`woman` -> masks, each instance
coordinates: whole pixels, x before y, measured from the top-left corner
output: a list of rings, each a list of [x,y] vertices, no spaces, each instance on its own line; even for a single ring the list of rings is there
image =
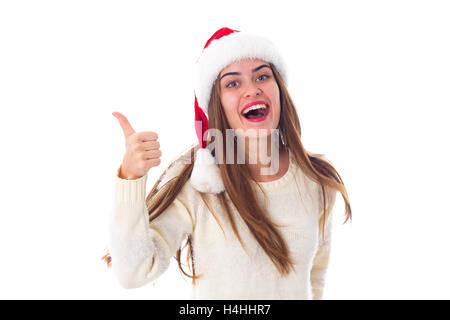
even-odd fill
[[[335,201],[336,191],[341,192],[346,208],[346,222],[351,216],[349,200],[342,180],[332,165],[322,157],[308,153],[302,146],[299,119],[285,85],[286,71],[281,58],[271,42],[266,39],[223,27],[208,40],[196,65],[195,104],[196,127],[199,143],[171,163],[145,198],[145,188],[148,169],[159,164],[161,154],[156,134],[152,132],[135,133],[123,115],[114,112],[123,129],[127,142],[127,150],[116,180],[116,194],[109,254],[104,257],[112,266],[121,284],[129,288],[138,287],[155,279],[168,268],[170,258],[175,255],[182,272],[193,278],[193,299],[321,299],[330,250],[331,220],[330,214]],[[186,240],[192,277],[183,270],[180,259],[182,243]]]

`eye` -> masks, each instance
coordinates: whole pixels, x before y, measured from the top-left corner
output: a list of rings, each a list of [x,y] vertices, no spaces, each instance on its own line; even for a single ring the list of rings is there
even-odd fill
[[[258,79],[265,80],[269,78],[269,76],[265,74],[262,75],[256,79]],[[261,79],[262,78],[264,79]]]
[[[233,82],[229,82],[226,86],[226,88],[230,88],[235,86],[234,85],[232,86],[229,85],[234,84],[236,83],[237,85],[237,81],[231,81]]]

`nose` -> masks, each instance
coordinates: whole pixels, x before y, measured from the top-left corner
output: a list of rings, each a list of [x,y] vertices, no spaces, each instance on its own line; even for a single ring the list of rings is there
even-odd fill
[[[246,87],[244,96],[247,98],[252,98],[253,96],[257,96],[261,95],[262,91],[256,83],[250,82]]]

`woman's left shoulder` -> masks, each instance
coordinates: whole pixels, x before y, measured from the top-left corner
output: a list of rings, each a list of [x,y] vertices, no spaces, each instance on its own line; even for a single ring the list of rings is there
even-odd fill
[[[336,189],[324,184],[323,189],[320,183],[316,182],[315,185],[319,194],[319,199],[323,200],[323,196],[325,193],[326,200],[329,205],[333,206],[335,202],[336,198],[337,191]],[[327,156],[323,154],[320,154],[308,152],[308,155],[311,161],[316,168],[317,169],[323,169],[319,171],[326,170],[328,166],[333,166],[331,162]]]

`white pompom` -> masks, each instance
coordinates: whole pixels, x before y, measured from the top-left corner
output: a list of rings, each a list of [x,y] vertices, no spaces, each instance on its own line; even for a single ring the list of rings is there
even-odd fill
[[[208,148],[201,148],[197,150],[193,170],[191,174],[190,181],[191,185],[197,190],[204,193],[220,193],[225,190],[218,166],[215,162],[215,160]]]

